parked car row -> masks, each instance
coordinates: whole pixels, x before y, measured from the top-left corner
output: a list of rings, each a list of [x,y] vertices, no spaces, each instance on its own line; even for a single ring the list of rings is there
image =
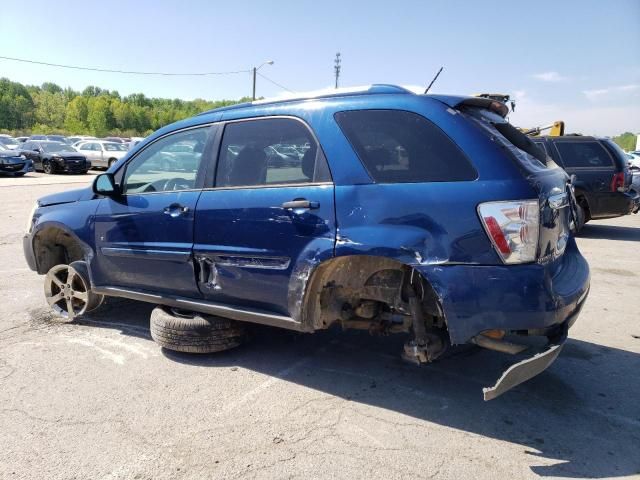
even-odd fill
[[[56,173],[85,173],[91,168],[108,168],[125,155],[134,146],[141,141],[141,137],[126,138],[114,137],[108,137],[104,139],[88,136],[36,135],[15,138],[2,134],[0,138],[0,152],[4,152],[0,157],[0,174],[18,176],[34,170],[41,171],[49,174]]]

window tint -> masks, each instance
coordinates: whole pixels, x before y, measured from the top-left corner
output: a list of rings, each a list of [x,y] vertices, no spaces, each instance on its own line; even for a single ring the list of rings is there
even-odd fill
[[[151,144],[127,164],[123,185],[123,193],[143,193],[191,189],[195,187],[196,176],[201,163],[203,153],[210,131],[210,127],[203,127],[176,133],[165,137]],[[189,152],[176,152],[171,149],[177,144],[188,144],[192,147]]]
[[[561,156],[563,165],[567,168],[590,167],[612,167],[612,159],[603,147],[598,142],[592,141],[588,142],[556,142],[555,144]]]
[[[226,124],[219,156],[216,180],[216,186],[229,187],[295,183],[303,183],[331,181],[324,157],[309,130],[299,121],[287,118],[272,118]]]
[[[334,116],[374,181],[378,183],[412,183],[436,181],[463,181],[477,179],[477,173],[461,151],[439,128],[422,116],[411,112],[388,110],[341,111]]]

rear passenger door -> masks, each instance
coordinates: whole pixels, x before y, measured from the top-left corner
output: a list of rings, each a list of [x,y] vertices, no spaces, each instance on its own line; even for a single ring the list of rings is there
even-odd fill
[[[610,206],[618,194],[611,191],[611,182],[615,171],[615,167],[613,159],[603,146],[597,140],[574,139],[553,142],[563,167],[567,173],[576,175],[578,188],[583,187],[588,201],[591,215],[596,216],[611,210]]]
[[[299,119],[287,116],[229,122],[225,125],[219,144],[219,152],[213,177],[199,199],[195,222],[194,255],[199,268],[198,285],[204,297],[212,301],[243,307],[249,307],[290,316],[297,320],[305,285],[312,268],[321,261],[333,255],[335,238],[334,188],[323,152],[309,127]]]

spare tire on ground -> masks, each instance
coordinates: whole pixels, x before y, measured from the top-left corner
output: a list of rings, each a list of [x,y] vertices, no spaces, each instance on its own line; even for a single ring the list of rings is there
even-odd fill
[[[151,335],[154,341],[164,348],[175,351],[193,353],[208,353],[224,351],[234,348],[242,344],[245,339],[246,334],[244,325],[240,322],[219,317],[212,316],[159,306],[152,311],[150,325]]]

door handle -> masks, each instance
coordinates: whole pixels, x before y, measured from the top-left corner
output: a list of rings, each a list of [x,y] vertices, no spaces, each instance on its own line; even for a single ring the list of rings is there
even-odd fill
[[[185,206],[175,203],[164,208],[163,213],[175,218],[187,213],[189,210],[189,208]]]
[[[319,202],[315,201],[311,201],[304,199],[298,199],[282,203],[282,208],[287,209],[316,209],[320,206]]]

